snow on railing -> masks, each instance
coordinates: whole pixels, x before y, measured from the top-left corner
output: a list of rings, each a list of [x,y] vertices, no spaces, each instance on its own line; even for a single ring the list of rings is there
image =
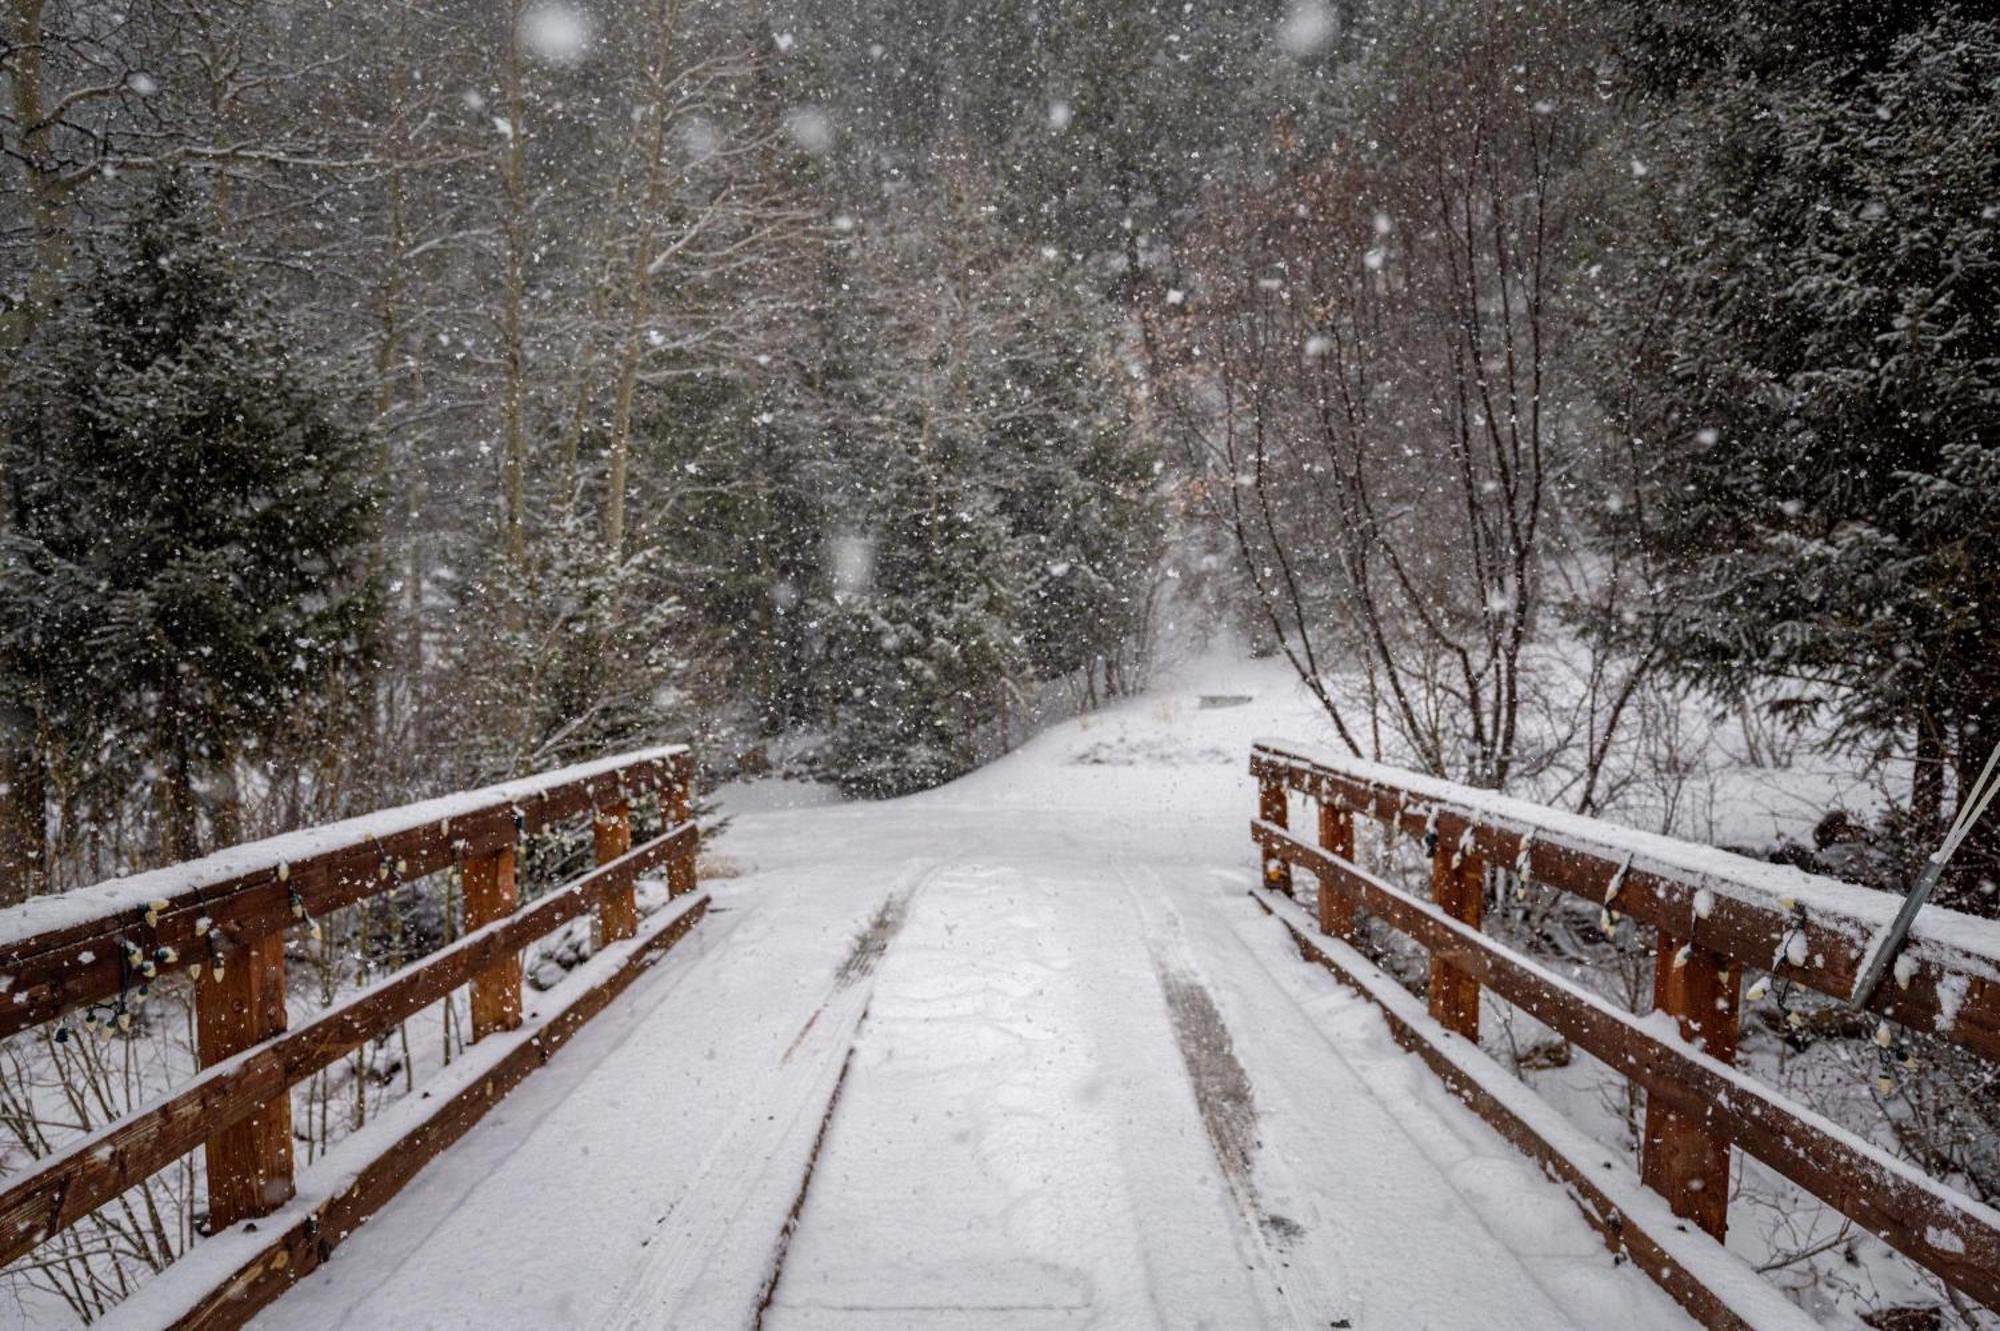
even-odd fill
[[[1489,989],[1647,1091],[1640,1181],[1716,1241],[1726,1230],[1731,1146],[1753,1155],[1977,1301],[2000,1307],[2000,1214],[1733,1068],[1743,972],[1756,971],[1845,1000],[1875,938],[1892,923],[1898,901],[1887,894],[1409,772],[1274,741],[1258,741],[1250,757],[1261,795],[1252,834],[1264,857],[1262,901],[1285,921],[1305,953],[1388,1009],[1397,1038],[1425,1058],[1470,1104],[1572,1187],[1587,1216],[1701,1320],[1714,1327],[1762,1324],[1702,1273],[1716,1268],[1720,1250],[1688,1258],[1687,1243],[1606,1200],[1601,1171],[1587,1171],[1491,1083],[1496,1066],[1477,1052],[1480,993]],[[1656,931],[1654,1014],[1638,1017],[1480,932],[1489,867],[1580,897],[1598,906],[1608,926],[1620,915]],[[1892,975],[1869,1002],[1880,1018],[1932,1032],[1989,1058],[2000,1058],[2000,923],[1933,908],[1921,917]],[[1409,1020],[1406,996],[1353,948],[1372,917],[1429,949],[1428,1022]],[[1355,864],[1356,815],[1421,840],[1431,861],[1431,893],[1424,900]],[[1318,806],[1317,843],[1290,831],[1289,794],[1297,792]],[[1307,917],[1291,898],[1294,865],[1317,878],[1316,918]]]
[[[0,1266],[11,1262],[200,1146],[205,1152],[209,1234],[284,1209],[263,1234],[214,1246],[236,1255],[175,1314],[178,1324],[238,1324],[318,1263],[349,1230],[538,1065],[700,919],[708,901],[694,894],[698,831],[692,816],[693,757],[685,747],[667,745],[246,844],[205,858],[0,911],[0,1037],[55,1021],[88,1004],[88,1027],[124,1031],[147,987],[186,967],[192,976],[199,1073],[187,1083],[44,1158],[0,1189]],[[294,1202],[290,1089],[463,985],[469,989],[471,1031],[482,1076],[404,1110],[405,1128],[306,1208]],[[284,942],[293,927],[448,869],[461,888],[463,937],[287,1030]],[[589,813],[597,867],[521,908],[514,870],[520,838]],[[587,913],[603,946],[576,985],[523,1020],[521,949]],[[640,875],[665,865],[670,906],[641,924],[634,890]],[[630,801],[654,793],[660,804],[660,835],[633,847]]]

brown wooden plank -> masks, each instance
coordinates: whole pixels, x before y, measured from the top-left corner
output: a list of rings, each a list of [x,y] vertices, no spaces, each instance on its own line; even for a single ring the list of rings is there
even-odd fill
[[[39,1243],[202,1144],[209,1133],[238,1122],[255,1109],[389,1027],[434,1002],[529,943],[592,909],[604,885],[631,880],[671,857],[688,858],[696,845],[692,827],[682,827],[641,845],[623,859],[590,871],[500,922],[480,930],[262,1046],[205,1071],[188,1086],[49,1157],[0,1191],[0,1265],[15,1260]]]
[[[1479,1038],[1480,986],[1474,975],[1456,961],[1456,949],[1442,948],[1430,952],[1427,995],[1430,1015],[1443,1026],[1476,1044]],[[1432,898],[1439,910],[1476,931],[1482,926],[1484,865],[1476,855],[1466,854],[1440,837],[1432,853]]]
[[[214,1125],[205,1147],[209,1232],[271,1212],[293,1196],[291,1117],[290,1096],[282,1087],[229,1126]],[[226,964],[202,965],[195,989],[196,1054],[203,1068],[220,1063],[286,1030],[287,1021],[283,935],[273,933],[251,941]]]
[[[631,830],[628,804],[621,802],[596,812],[592,826],[594,854],[597,863],[602,864],[619,858],[628,851],[631,843]],[[634,936],[638,918],[633,887],[627,885],[605,893],[599,903],[596,925],[599,945]]]
[[[1691,1220],[1719,1240],[1725,1236],[1730,1182],[1730,1137],[1725,1120],[1710,1105],[1693,1114],[1649,1095],[1641,1153],[1643,1181],[1666,1198],[1676,1215]],[[1676,1018],[1681,1036],[1721,1063],[1734,1063],[1738,1036],[1739,971],[1726,959],[1695,946],[1693,940],[1661,930],[1655,957],[1655,1007]]]
[[[362,837],[279,867],[275,865],[169,896],[151,924],[143,907],[107,913],[88,922],[38,934],[0,947],[0,974],[9,978],[6,1002],[0,1004],[0,1038],[56,1018],[74,1007],[117,994],[121,983],[119,952],[128,940],[152,955],[165,948],[191,961],[196,950],[207,955],[194,924],[205,920],[222,927],[232,949],[295,923],[295,901],[316,917],[388,889],[394,879],[408,882],[451,866],[461,854],[470,859],[512,844],[518,832],[533,833],[600,806],[666,786],[684,754],[643,761],[559,786],[524,800],[498,799],[438,823],[425,823],[382,838]],[[401,864],[393,879],[387,866]]]
[[[259,1252],[172,1324],[177,1329],[211,1331],[240,1327],[329,1257],[336,1247],[377,1212],[430,1161],[467,1133],[492,1106],[552,1056],[694,926],[705,913],[708,901],[700,897],[678,918],[633,951],[614,972],[508,1053],[483,1079],[439,1103],[425,1119],[358,1172],[342,1190],[281,1231],[275,1231]]]
[[[464,924],[468,933],[512,915],[519,905],[514,847],[511,843],[497,851],[466,860],[462,885]],[[469,1003],[474,1042],[493,1032],[515,1029],[521,1024],[523,967],[519,951],[509,954],[474,976],[470,982]]]
[[[1424,1061],[1454,1095],[1539,1166],[1547,1177],[1567,1188],[1581,1215],[1603,1236],[1607,1247],[1631,1260],[1709,1331],[1754,1331],[1754,1325],[1689,1270],[1605,1193],[1586,1165],[1571,1158],[1493,1094],[1458,1061],[1467,1054],[1462,1044],[1453,1050],[1403,1017],[1366,977],[1342,965],[1304,931],[1282,915],[1278,915],[1307,961],[1322,966],[1337,980],[1378,1006],[1396,1043]],[[1252,898],[1268,913],[1277,913],[1253,891]]]
[[[662,787],[663,818],[667,827],[692,826],[693,814],[692,794],[695,771],[692,754],[684,753],[674,757],[671,779]],[[697,850],[668,867],[668,884],[670,897],[678,897],[694,891],[697,884]]]
[[[1805,966],[1785,961],[1781,948],[1796,923],[1783,906],[1712,891],[1701,926],[1704,946],[1742,967],[1770,971],[1803,986],[1845,1001],[1864,961],[1867,923],[1838,913],[1807,914],[1802,925]],[[2000,1060],[2000,982],[1981,973],[1991,959],[1968,956],[1952,958],[1947,950],[1928,946],[1911,951],[1906,983],[1883,984],[1868,1005],[1871,1011],[1912,1028],[1940,1035],[1989,1058]],[[1417,837],[1436,809],[1438,836],[1457,838],[1469,821],[1473,826],[1473,849],[1492,864],[1520,864],[1524,828],[1495,826],[1467,816],[1468,811],[1393,786],[1365,781],[1270,751],[1253,751],[1252,771],[1307,791]],[[1601,904],[1623,861],[1610,851],[1565,844],[1554,831],[1542,830],[1533,835],[1524,869],[1531,880]],[[1703,885],[1638,868],[1626,869],[1617,898],[1618,912],[1654,929],[1683,929],[1694,915]]]
[[[1808,1117],[1780,1095],[1685,1047],[1659,1040],[1631,1014],[1618,1011],[1578,986],[1502,947],[1422,901],[1267,824],[1256,823],[1251,830],[1259,846],[1317,874],[1326,873],[1369,912],[1433,950],[1452,950],[1454,960],[1482,984],[1684,1114],[1706,1114],[1740,1146],[1966,1294],[1991,1307],[2000,1299],[2000,1214],[1895,1163],[1880,1151],[1815,1116]]]
[[[1318,889],[1316,904],[1319,927],[1322,933],[1349,942],[1357,941],[1360,931],[1360,917],[1348,895],[1339,891],[1337,886],[1322,881]],[[1320,845],[1331,855],[1342,860],[1352,860],[1354,856],[1354,828],[1352,816],[1332,803],[1323,801],[1318,804]]]
[[[1259,818],[1265,822],[1281,828],[1288,825],[1288,802],[1286,788],[1282,782],[1267,777],[1261,780],[1259,786]],[[1292,890],[1292,876],[1290,867],[1280,856],[1267,854],[1263,861],[1262,873],[1265,886],[1290,895]]]

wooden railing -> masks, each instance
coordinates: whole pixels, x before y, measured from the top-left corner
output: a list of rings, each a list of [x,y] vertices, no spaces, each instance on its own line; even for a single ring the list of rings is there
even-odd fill
[[[1719,1240],[1726,1227],[1732,1146],[1755,1157],[1978,1302],[2000,1309],[2000,1214],[1735,1069],[1739,1010],[1746,971],[1844,999],[1899,904],[1888,894],[1365,762],[1261,741],[1250,758],[1261,796],[1252,834],[1264,857],[1262,902],[1284,918],[1305,953],[1384,1006],[1398,1040],[1424,1058],[1471,1104],[1573,1191],[1588,1217],[1709,1326],[1756,1325],[1718,1253],[1681,1239],[1673,1224],[1643,1223],[1651,1203],[1605,1185],[1611,1165],[1517,1085],[1497,1085],[1494,1065],[1476,1051],[1483,991],[1506,1000],[1647,1092],[1639,1179],[1678,1217]],[[1488,884],[1507,875],[1574,895],[1653,932],[1655,1008],[1674,1024],[1631,1013],[1480,931]],[[1945,1038],[1989,1059],[2000,1058],[2000,923],[1932,907],[1920,916],[1893,974],[1870,1002],[1888,1040],[1894,1022]],[[1428,900],[1392,884],[1355,863],[1356,817],[1421,840],[1431,862]],[[1427,1014],[1410,1008],[1408,995],[1352,948],[1370,917],[1428,949]],[[1317,806],[1316,841],[1290,831],[1290,794]],[[1316,914],[1308,918],[1292,899],[1294,865],[1316,879]]]
[[[235,1244],[219,1275],[182,1294],[177,1325],[235,1326],[324,1259],[331,1248],[611,1000],[703,916],[708,899],[694,895],[698,832],[691,813],[692,758],[683,747],[638,752],[233,848],[204,859],[0,911],[0,1038],[49,1022],[67,1022],[86,1004],[93,1025],[126,1026],[140,990],[185,967],[192,972],[198,1076],[38,1162],[0,1188],[0,1266],[12,1261],[199,1147],[205,1152],[209,1234],[285,1209],[286,1218]],[[401,1131],[322,1196],[294,1200],[290,1088],[464,985],[468,987],[472,1039],[516,1032],[470,1059],[478,1077],[414,1107]],[[287,1029],[285,943],[293,928],[443,870],[460,875],[463,937],[328,1008],[296,1029]],[[599,958],[524,1024],[521,949],[573,919],[594,912]],[[588,814],[597,867],[520,907],[515,858],[520,839]],[[671,902],[641,925],[634,894],[639,876],[664,865]],[[644,795],[658,799],[660,835],[632,846],[631,802]]]

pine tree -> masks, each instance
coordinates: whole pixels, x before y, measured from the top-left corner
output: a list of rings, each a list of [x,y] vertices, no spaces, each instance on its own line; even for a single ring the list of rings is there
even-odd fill
[[[456,636],[446,668],[452,680],[444,704],[453,716],[443,740],[455,763],[454,784],[475,785],[660,742],[686,732],[688,659],[677,632],[686,614],[671,590],[669,566],[677,551],[642,539],[616,560],[607,555],[600,533],[583,508],[573,508],[533,533],[518,563],[502,542],[489,544],[485,569],[464,589],[458,615],[486,631]]]
[[[873,576],[829,579],[841,596],[828,620],[829,775],[870,796],[901,793],[953,778],[1013,740],[1013,718],[1040,685],[1070,678],[1089,696],[1098,678],[1117,688],[1127,648],[1142,629],[1159,536],[1151,463],[1135,442],[1111,341],[1114,318],[1074,265],[1053,250],[1025,249],[1001,225],[988,182],[972,171],[955,171],[933,215],[898,214],[860,250],[855,294],[841,302],[843,317],[869,325],[865,374],[830,376],[834,396],[853,396],[832,415],[844,425],[843,471],[862,482],[828,504],[851,548],[869,550]]]
[[[128,779],[147,766],[159,770],[165,853],[183,859],[203,849],[196,785],[206,776],[228,780],[234,761],[337,679],[369,663],[381,602],[368,562],[378,507],[361,438],[335,421],[325,390],[290,360],[285,336],[200,221],[204,210],[185,180],[166,175],[149,211],[71,297],[36,358],[32,391],[15,395],[5,466],[12,520],[0,558],[0,622],[10,661],[42,691],[50,736],[93,772]]]
[[[1119,692],[1139,682],[1127,679],[1127,649],[1143,636],[1150,576],[1161,555],[1161,522],[1152,457],[1136,438],[1105,313],[1061,260],[1031,254],[1003,272],[998,305],[1021,314],[990,347],[979,393],[989,431],[987,463],[1014,554],[1020,628],[1033,674],[1042,681],[1076,678],[1087,698]]]
[[[2000,24],[1939,6],[1922,16],[1892,6],[1897,37],[1881,43],[1870,24],[1843,32],[1805,14],[1796,41],[1761,8],[1737,15],[1721,42],[1742,56],[1702,81],[1673,64],[1645,84],[1691,89],[1663,110],[1650,148],[1659,168],[1634,280],[1668,293],[1634,303],[1630,341],[1658,336],[1663,374],[1641,392],[1637,418],[1658,422],[1645,454],[1654,468],[1643,504],[1624,521],[1668,571],[1655,608],[1677,665],[1726,691],[1773,675],[1788,682],[1791,705],[1826,716],[1839,739],[1915,749],[1917,822],[1935,824],[1946,766],[1957,768],[1961,786],[2000,737],[2000,645],[1991,611],[2000,595],[2000,367],[2000,216],[1992,205],[2000,180]],[[1686,44],[1668,44],[1662,60],[1699,61]]]
[[[871,797],[895,796],[938,785],[970,771],[995,745],[991,727],[1017,692],[1023,666],[1013,625],[1016,603],[1007,581],[1008,533],[990,497],[941,459],[920,457],[890,485],[863,577],[856,569],[844,612],[834,625],[830,665],[836,680],[835,729],[826,759],[836,780],[850,793]]]

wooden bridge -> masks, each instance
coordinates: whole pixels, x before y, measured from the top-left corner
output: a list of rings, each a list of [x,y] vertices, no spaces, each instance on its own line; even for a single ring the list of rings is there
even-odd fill
[[[0,913],[0,1033],[125,1031],[142,989],[191,970],[198,1074],[0,1182],[0,1262],[30,1259],[59,1233],[197,1152],[206,1182],[207,1235],[111,1313],[120,1326],[294,1326],[1016,1325],[1591,1326],[1805,1327],[1813,1322],[1725,1245],[1733,1152],[1754,1157],[1911,1258],[1964,1300],[2000,1309],[2000,1215],[1733,1067],[1743,989],[1766,981],[1843,998],[1895,902],[1881,894],[1386,768],[1265,742],[1251,752],[1261,871],[1207,862],[1206,829],[1242,818],[1103,777],[1095,793],[967,783],[896,805],[819,807],[743,820],[759,872],[697,884],[690,755],[652,750],[261,842]],[[308,1169],[295,1163],[291,1088],[464,987],[472,1045]],[[307,1016],[286,1004],[287,944],[327,915],[431,879],[461,903],[455,941]],[[2000,924],[1932,910],[1872,1005],[1886,1043],[1906,1027],[2000,1060]],[[1656,950],[1653,1014],[1632,1014],[1482,930],[1482,908],[1526,880],[1643,927]],[[1636,1170],[1506,1073],[1477,1043],[1482,1004],[1514,1007],[1644,1089],[1646,1131]],[[517,872],[525,839],[588,820],[596,868],[524,895]],[[584,916],[594,921],[594,954],[553,988],[523,990],[522,950]],[[1369,960],[1370,919],[1429,950],[1426,1003]],[[1431,859],[1428,897],[1363,867],[1398,843]],[[642,915],[634,886],[659,874],[667,891]],[[1541,1237],[1514,1241],[1515,1214]]]

